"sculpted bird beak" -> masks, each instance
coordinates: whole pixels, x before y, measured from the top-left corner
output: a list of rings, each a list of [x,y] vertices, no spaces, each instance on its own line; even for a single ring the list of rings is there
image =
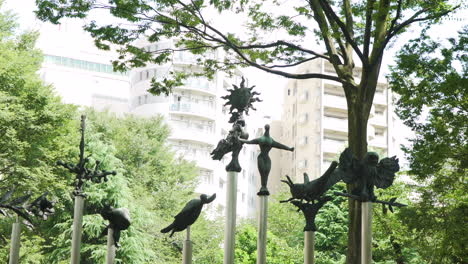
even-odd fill
[[[210,203],[215,200],[216,196],[216,193],[215,193],[207,199],[206,204]]]

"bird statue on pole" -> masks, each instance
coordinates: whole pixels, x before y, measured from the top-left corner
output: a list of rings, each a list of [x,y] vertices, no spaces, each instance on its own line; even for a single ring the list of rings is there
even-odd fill
[[[172,237],[175,232],[179,232],[185,230],[189,226],[193,224],[198,218],[202,210],[203,205],[211,203],[216,197],[216,193],[209,197],[205,194],[201,194],[199,199],[193,199],[189,201],[181,211],[174,217],[174,221],[170,225],[160,231],[163,233],[171,232],[170,237]]]

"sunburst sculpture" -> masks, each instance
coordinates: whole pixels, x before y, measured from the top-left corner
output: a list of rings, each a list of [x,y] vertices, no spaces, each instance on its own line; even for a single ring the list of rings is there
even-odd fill
[[[242,148],[243,143],[239,141],[239,138],[246,140],[250,136],[243,129],[245,122],[243,115],[244,112],[248,114],[249,109],[257,110],[251,105],[255,102],[262,102],[257,96],[261,94],[252,90],[256,86],[248,87],[245,86],[245,80],[242,76],[242,80],[239,87],[233,84],[234,89],[228,89],[229,94],[220,98],[227,100],[224,106],[230,105],[230,112],[231,116],[228,122],[233,124],[232,128],[226,138],[219,141],[217,147],[210,153],[213,160],[221,160],[227,153],[232,152],[231,162],[226,167],[226,171],[231,171],[240,172],[242,169],[239,163],[238,158],[239,153]]]
[[[242,113],[245,112],[248,116],[249,109],[257,110],[251,105],[255,102],[259,102],[263,101],[256,96],[261,94],[255,91],[252,91],[255,86],[249,87],[245,87],[245,80],[243,76],[239,87],[233,84],[234,89],[228,89],[229,94],[220,98],[227,100],[224,106],[230,105],[230,110],[231,118],[229,122],[233,123],[242,117]]]

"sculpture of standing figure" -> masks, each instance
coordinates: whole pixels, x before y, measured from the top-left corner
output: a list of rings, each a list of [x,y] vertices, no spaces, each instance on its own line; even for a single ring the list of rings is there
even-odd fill
[[[254,144],[259,145],[260,149],[260,153],[257,159],[258,169],[261,176],[261,186],[260,190],[256,195],[269,195],[269,192],[267,186],[268,179],[269,173],[271,169],[271,160],[269,156],[269,153],[272,148],[282,149],[283,150],[294,151],[294,147],[289,147],[277,142],[271,137],[269,131],[271,127],[267,124],[265,127],[265,131],[262,137],[251,140],[246,140],[239,138],[239,141],[246,144]]]

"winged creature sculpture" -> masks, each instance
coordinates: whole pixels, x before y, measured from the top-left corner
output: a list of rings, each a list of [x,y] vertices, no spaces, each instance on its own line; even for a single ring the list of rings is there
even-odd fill
[[[108,227],[113,229],[113,236],[114,242],[116,247],[119,247],[119,243],[121,231],[128,229],[131,223],[130,214],[129,210],[126,208],[113,208],[112,206],[106,205],[101,211],[100,213],[104,220],[108,220],[109,224],[103,231],[101,235],[107,234]]]
[[[341,180],[341,175],[334,173],[334,171],[338,164],[337,162],[333,161],[330,166],[324,174],[320,177],[314,180],[310,181],[307,173],[304,173],[304,183],[302,184],[293,183],[290,177],[286,176],[287,180],[281,180],[289,186],[292,197],[290,199],[280,202],[287,202],[291,201],[296,200],[311,202],[318,201],[325,193],[329,189],[335,184]]]
[[[209,197],[205,194],[201,194],[199,199],[193,199],[188,202],[179,214],[174,217],[174,221],[170,225],[166,227],[161,230],[162,233],[167,233],[171,231],[170,237],[172,237],[175,232],[179,232],[185,230],[189,226],[193,224],[198,218],[202,210],[204,204],[208,204],[212,202],[216,197],[216,193]]]
[[[379,157],[377,153],[371,152],[366,153],[363,159],[361,160],[356,159],[352,154],[350,149],[346,148],[344,152],[340,156],[340,163],[336,171],[337,174],[342,178],[345,183],[352,184],[356,187],[352,191],[352,195],[359,196],[361,201],[377,201],[374,192],[374,187],[385,189],[392,185],[395,177],[395,173],[400,170],[397,156],[383,158],[379,162]]]

